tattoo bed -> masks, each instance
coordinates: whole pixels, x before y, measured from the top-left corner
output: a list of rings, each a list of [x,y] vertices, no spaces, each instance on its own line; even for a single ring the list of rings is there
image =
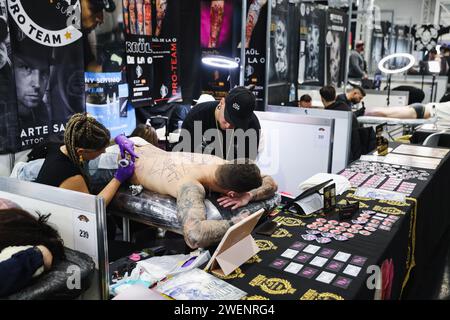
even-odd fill
[[[176,199],[146,190],[134,196],[130,188],[123,186],[116,194],[113,200],[107,209],[107,213],[122,217],[123,223],[123,236],[125,241],[130,241],[129,220],[160,228],[180,234],[183,234],[180,222],[177,217],[177,206]],[[281,196],[277,194],[268,200],[251,202],[247,206],[234,210],[226,209],[219,206],[217,202],[219,194],[211,194],[205,201],[207,220],[230,220],[231,217],[243,214],[246,211],[252,214],[260,209],[269,211],[276,207],[281,201]],[[90,161],[88,174],[92,193],[98,193],[114,176],[115,170],[107,169],[109,170],[98,169],[100,158]],[[44,159],[40,159],[19,165],[16,165],[11,176],[26,181],[33,181],[37,176],[43,163]]]
[[[124,187],[119,190],[108,208],[108,213],[122,217],[124,226],[123,233],[124,241],[130,241],[129,224],[130,220],[171,231],[179,234],[183,234],[180,222],[177,217],[177,206],[176,199],[169,196],[161,195],[157,193],[145,190],[138,195],[133,195],[128,188]],[[262,201],[251,202],[246,206],[233,211],[219,206],[217,202],[218,195],[211,194],[205,201],[207,220],[228,220],[233,216],[242,214],[246,211],[253,213],[261,209],[269,211],[275,208],[280,202],[280,195],[277,194],[272,198]]]

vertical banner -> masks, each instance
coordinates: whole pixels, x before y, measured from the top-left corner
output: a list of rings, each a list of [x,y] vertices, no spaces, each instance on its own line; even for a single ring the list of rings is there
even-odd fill
[[[341,87],[345,79],[345,72],[347,45],[347,38],[348,18],[347,14],[337,9],[328,8],[327,13],[327,22],[326,45],[326,52],[327,58],[325,63],[327,71],[327,84],[336,87]]]
[[[269,84],[284,83],[289,83],[288,74],[289,65],[288,52],[288,27],[288,0],[279,0],[277,1],[271,1],[272,8],[270,32],[270,56],[269,79]]]
[[[83,70],[82,38],[80,18],[80,1],[17,0],[7,2],[9,15],[10,37],[12,52],[12,59],[19,126],[20,145],[16,149],[27,149],[44,141],[49,135],[62,133],[69,117],[74,113],[84,111]]]
[[[232,0],[201,0],[200,29],[200,39],[202,51],[202,57],[209,56],[223,56],[229,58],[233,58],[233,22],[234,8]],[[213,95],[217,99],[224,97],[230,89],[232,80],[232,70],[201,63],[202,81],[202,93]]]
[[[155,1],[155,6],[156,10],[154,14],[148,13],[151,6],[151,0],[145,0],[146,15],[145,24],[146,34],[152,34],[153,68],[153,86],[152,96],[154,100],[154,104],[165,104],[181,100],[181,92],[178,53],[179,49],[178,38],[179,40],[181,13],[179,5],[181,0],[159,0]],[[155,16],[154,23],[154,27],[150,24],[148,19],[149,15],[151,17]],[[154,34],[151,33],[154,29]]]
[[[147,106],[153,104],[152,92],[153,90],[153,58],[151,45],[153,9],[149,0],[123,0],[123,19],[126,24],[125,46],[126,60],[127,78],[129,85],[129,97],[131,104],[135,107]],[[160,15],[164,15],[165,10],[164,6]]]
[[[256,110],[264,111],[265,79],[266,45],[267,19],[267,0],[247,0],[247,13],[245,31],[246,29],[245,46],[245,54],[246,58],[245,65],[245,86],[251,86],[251,89],[256,98]]]
[[[16,152],[20,144],[18,139],[19,135],[17,112],[16,97],[14,86],[14,82],[11,51],[8,23],[8,12],[6,2],[6,0],[0,0],[0,154]]]
[[[123,133],[130,135],[136,126],[136,118],[135,113],[132,107],[128,102],[128,86],[123,79],[124,73],[116,72],[103,73],[85,72],[86,94],[86,110],[100,122],[109,129],[112,137],[116,136]]]
[[[126,33],[126,46],[128,79],[130,86],[130,100],[134,107],[139,107],[170,103],[181,99],[181,92],[178,62],[178,41],[180,29],[180,15],[179,0],[123,0],[123,14]]]
[[[371,53],[371,57],[369,67],[369,74],[375,74],[378,70],[378,65],[379,61],[383,58],[384,38],[384,36],[381,30],[377,28],[374,28],[373,31],[372,41],[371,46],[372,46]]]
[[[397,39],[396,50],[397,53],[411,53],[411,41],[409,37],[409,28],[406,26],[396,26]],[[405,58],[401,58],[397,57],[399,58],[395,58],[395,64],[398,69],[407,65],[409,61]]]
[[[82,6],[82,22],[84,37],[85,72],[84,76],[86,96],[86,111],[91,114],[110,130],[112,137],[121,133],[129,134],[136,126],[135,112],[128,99],[129,93],[127,79],[125,71],[126,67],[125,40],[124,36],[125,30],[130,25],[124,23],[122,0],[111,0],[99,1],[81,0]]]
[[[299,71],[298,83],[304,85],[323,86],[325,82],[325,72],[324,68],[325,60],[325,39],[326,17],[326,10],[321,6],[305,3],[300,3],[300,22]]]

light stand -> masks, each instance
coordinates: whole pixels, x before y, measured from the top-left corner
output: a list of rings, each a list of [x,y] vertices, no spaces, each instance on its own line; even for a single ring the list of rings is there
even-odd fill
[[[415,58],[411,54],[405,53],[396,53],[389,55],[380,60],[379,64],[378,62],[378,67],[380,71],[388,75],[388,81],[387,85],[388,89],[387,98],[387,106],[389,106],[390,102],[391,82],[391,78],[392,74],[395,74],[404,72],[408,70],[413,66],[415,62]],[[398,69],[394,69],[386,68],[383,66],[390,60],[394,59],[397,58],[405,58],[409,60],[409,64],[404,67]]]
[[[390,100],[391,86],[391,80],[392,74],[388,74],[387,89],[388,87],[387,100],[387,106],[391,105],[390,104]]]
[[[430,98],[430,102],[436,101],[435,100],[435,98],[433,98],[434,90],[436,76],[433,72],[432,77],[431,92]]]
[[[431,74],[432,72],[432,80],[431,91],[430,102],[432,102],[436,101],[437,89],[437,87],[435,91],[434,89],[436,80],[436,75],[440,73],[441,69],[440,62],[438,61],[428,61],[428,69]]]

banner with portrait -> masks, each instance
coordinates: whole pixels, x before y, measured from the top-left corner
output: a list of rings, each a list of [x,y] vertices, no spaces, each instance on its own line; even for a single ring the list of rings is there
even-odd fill
[[[18,139],[19,133],[15,88],[14,81],[11,50],[8,22],[8,12],[6,0],[0,0],[0,154],[15,152],[20,144]]]
[[[325,63],[325,54],[326,18],[326,12],[325,7],[308,3],[300,3],[300,34],[299,57],[299,71],[298,82],[299,84],[316,86],[323,86],[325,81],[325,71],[324,67]]]
[[[327,12],[326,55],[326,61],[327,79],[326,83],[335,87],[341,87],[345,79],[346,54],[348,49],[347,40],[348,16],[347,14],[337,9],[332,8],[328,8]]]
[[[51,135],[62,133],[65,129],[65,124],[72,114],[84,111],[83,48],[80,15],[80,0],[65,1],[29,0],[6,1],[9,16],[8,20],[11,51],[11,65],[13,70],[15,90],[15,96],[18,124],[18,139],[15,151],[28,149],[42,142]]]
[[[288,54],[289,50],[288,31],[289,26],[288,11],[289,5],[288,0],[279,0],[275,1],[271,1],[272,10],[271,14],[270,37],[270,55],[269,78],[269,84],[285,83],[289,82],[288,76],[289,64],[289,59]]]

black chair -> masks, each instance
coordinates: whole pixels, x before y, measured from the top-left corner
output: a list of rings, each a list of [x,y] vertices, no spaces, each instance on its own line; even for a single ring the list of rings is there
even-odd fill
[[[411,86],[398,86],[393,89],[393,91],[405,91],[409,92],[408,106],[414,103],[422,103],[425,98],[425,94],[424,91],[418,88]]]
[[[450,148],[450,130],[442,130],[442,131],[434,133],[430,135],[426,138],[422,144],[423,146],[434,147],[443,147]]]
[[[181,104],[177,103],[172,103],[170,104],[160,105],[138,108],[135,109],[138,123],[146,123],[148,119],[154,117],[155,121],[152,121],[152,125],[156,130],[166,125],[165,116],[168,120],[168,132],[172,132],[178,128],[178,121],[184,121],[187,115],[190,110],[190,105]],[[162,120],[160,121],[156,120],[158,116]]]

